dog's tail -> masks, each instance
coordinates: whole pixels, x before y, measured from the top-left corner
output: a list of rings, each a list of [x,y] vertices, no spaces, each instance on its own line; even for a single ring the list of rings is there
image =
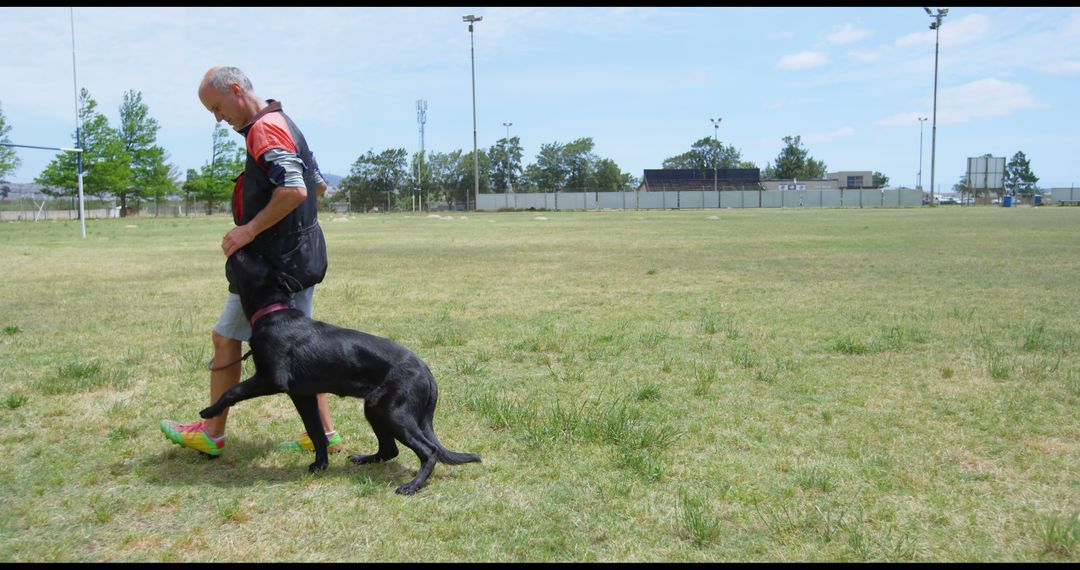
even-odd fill
[[[451,451],[444,448],[439,444],[437,448],[436,455],[439,462],[450,465],[458,465],[471,462],[481,462],[480,456],[472,453],[458,452]]]
[[[438,390],[432,374],[428,369],[429,387],[429,399],[422,422],[422,429],[436,449],[436,457],[439,462],[450,465],[458,465],[473,462],[481,462],[480,456],[472,453],[450,451],[443,446],[435,434],[433,427],[433,418],[438,396]]]

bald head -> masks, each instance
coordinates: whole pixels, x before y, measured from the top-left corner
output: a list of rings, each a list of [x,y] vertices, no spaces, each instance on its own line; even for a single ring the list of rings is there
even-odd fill
[[[198,90],[198,96],[203,105],[214,115],[217,121],[225,120],[238,132],[267,104],[254,93],[251,82],[239,68],[227,66],[214,66],[205,73]]]
[[[252,84],[248,77],[238,68],[229,66],[214,66],[207,71],[200,86],[210,86],[219,91],[224,92],[229,92],[231,84],[237,84],[246,92],[252,92],[253,88]]]

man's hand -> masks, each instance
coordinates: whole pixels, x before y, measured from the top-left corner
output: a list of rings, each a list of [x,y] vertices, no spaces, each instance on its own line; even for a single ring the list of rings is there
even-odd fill
[[[307,196],[306,188],[300,187],[278,187],[273,192],[270,202],[250,221],[229,231],[224,237],[222,243],[222,250],[227,258],[238,250],[252,242],[259,234],[271,227],[304,202]]]
[[[246,225],[238,226],[229,231],[224,237],[221,246],[226,257],[230,257],[233,253],[247,245],[253,241],[256,235],[247,223]]]

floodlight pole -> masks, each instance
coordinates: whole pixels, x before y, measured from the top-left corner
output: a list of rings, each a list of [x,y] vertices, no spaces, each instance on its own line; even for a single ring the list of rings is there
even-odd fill
[[[477,142],[476,113],[475,82],[475,61],[474,54],[473,27],[474,23],[482,20],[482,17],[478,17],[473,15],[466,15],[461,19],[469,24],[468,28],[470,35],[470,43],[471,49],[470,54],[472,74],[472,90],[474,151],[473,155],[474,169],[474,185],[475,197],[474,208],[478,209],[479,187],[478,159]]]
[[[422,170],[425,159],[425,151],[424,128],[426,121],[426,111],[427,105],[426,101],[421,99],[417,101],[417,107],[420,142],[420,156],[417,165],[417,192],[420,202],[420,210],[423,211],[424,196],[423,192],[422,175]]]
[[[919,163],[919,168],[917,180],[917,187],[921,193],[922,187],[921,182],[922,168],[923,146],[923,129],[924,123],[928,118],[919,117],[918,120],[920,123],[920,140]]]
[[[934,205],[935,176],[936,146],[936,115],[938,70],[939,38],[942,20],[948,13],[948,8],[938,8],[936,14],[932,14],[929,8],[923,7],[928,15],[936,20],[930,24],[930,29],[935,30],[935,61],[934,84],[933,107],[932,140],[931,179],[930,207]]]
[[[513,123],[502,123],[507,128],[507,132],[506,141],[507,141],[505,150],[507,155],[506,159],[507,167],[507,171],[506,175],[507,181],[507,193],[512,192],[511,186],[510,167],[509,145],[510,139],[509,127],[513,125]]]
[[[715,119],[709,118],[714,127],[714,141],[715,145],[714,152],[714,192],[717,192],[717,163],[719,151],[718,138],[718,127],[723,118],[717,118]]]
[[[72,40],[73,78],[74,93],[75,93],[77,137],[77,171],[78,183],[79,215],[82,239],[86,238],[84,199],[83,186],[83,176],[82,161],[83,153],[81,137],[81,122],[79,114],[79,105],[77,79],[75,48],[75,41],[73,17],[73,7],[70,7],[70,13]]]

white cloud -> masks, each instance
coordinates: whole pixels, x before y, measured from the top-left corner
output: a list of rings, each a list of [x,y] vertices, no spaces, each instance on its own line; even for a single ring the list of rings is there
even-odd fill
[[[780,69],[803,69],[815,67],[823,65],[829,62],[828,58],[824,53],[811,51],[805,51],[785,56],[781,58],[776,67]]]
[[[849,58],[858,63],[872,63],[878,61],[882,57],[882,53],[879,51],[865,50],[851,50],[847,52]]]
[[[929,118],[930,112],[906,112],[889,116],[876,121],[874,125],[887,126],[907,126],[918,125],[918,118]]]
[[[834,141],[840,138],[852,136],[856,134],[856,130],[851,127],[845,127],[824,133],[813,133],[805,135],[801,138],[804,142],[809,144],[822,143],[826,143]]]
[[[956,124],[969,122],[980,118],[1007,116],[1023,109],[1035,107],[1039,105],[1027,85],[1012,83],[993,78],[974,81],[960,86],[939,90],[937,124]],[[930,117],[929,113],[904,112],[886,117],[875,123],[884,126],[907,126],[916,125],[918,116]],[[928,99],[918,102],[928,109],[932,109],[932,101]]]
[[[840,45],[855,42],[869,35],[868,31],[856,28],[853,24],[845,24],[840,26],[834,26],[834,31],[830,33],[826,36],[826,41],[831,44]]]
[[[1040,62],[1035,65],[1036,69],[1043,72],[1051,74],[1065,74],[1080,73],[1080,61],[1072,60],[1057,59],[1053,60]]]

